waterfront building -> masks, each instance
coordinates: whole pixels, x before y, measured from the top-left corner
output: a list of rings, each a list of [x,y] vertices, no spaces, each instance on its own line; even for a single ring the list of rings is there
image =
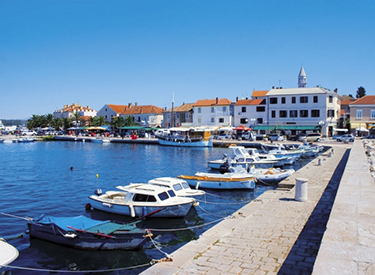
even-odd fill
[[[104,120],[108,122],[111,122],[113,117],[119,117],[128,107],[128,105],[107,104],[106,104],[97,112],[97,116],[100,117],[100,116],[104,117]]]
[[[234,117],[233,119],[235,127],[242,126],[253,129],[255,125],[263,125],[266,121],[267,116],[266,103],[266,99],[262,98],[250,99],[247,98],[239,100],[237,99],[233,106],[234,110]]]
[[[97,111],[90,108],[89,106],[85,107],[76,103],[71,104],[73,105],[64,105],[62,109],[54,111],[53,115],[55,119],[56,118],[70,118],[75,116],[73,115],[77,112],[79,113],[80,117],[94,117],[97,115]]]
[[[209,126],[213,127],[220,126],[232,126],[233,122],[232,121],[233,117],[232,108],[232,101],[228,99],[224,98],[220,99],[218,97],[215,99],[207,99],[199,100],[193,104],[193,126]]]
[[[368,95],[354,101],[349,104],[350,110],[350,119],[351,131],[356,133],[358,135],[367,135],[370,130],[374,128],[375,124],[375,95]]]
[[[163,110],[163,119],[162,126],[165,127],[176,127],[192,125],[193,121],[193,104],[195,103],[183,103],[182,105],[177,107],[166,110]]]
[[[127,107],[120,115],[120,117],[122,117],[127,118],[125,117],[131,116],[132,117],[134,122],[142,126],[149,127],[160,127],[163,119],[163,109],[159,107],[152,105],[141,105],[143,106],[137,104],[136,102],[134,106],[130,103]]]

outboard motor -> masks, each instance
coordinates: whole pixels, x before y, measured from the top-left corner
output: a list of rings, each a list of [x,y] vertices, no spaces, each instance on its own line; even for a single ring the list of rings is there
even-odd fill
[[[102,190],[101,189],[97,189],[94,191],[94,195],[95,194],[98,196],[102,195]]]
[[[230,166],[228,162],[226,162],[222,164],[219,169],[220,173],[223,174],[227,172],[229,172],[229,170]]]

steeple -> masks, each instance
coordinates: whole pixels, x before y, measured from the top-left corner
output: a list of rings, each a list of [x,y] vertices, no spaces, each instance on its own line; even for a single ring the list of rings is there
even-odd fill
[[[305,72],[303,67],[302,65],[300,72],[299,71],[298,82],[298,88],[305,88],[307,83],[306,73]]]

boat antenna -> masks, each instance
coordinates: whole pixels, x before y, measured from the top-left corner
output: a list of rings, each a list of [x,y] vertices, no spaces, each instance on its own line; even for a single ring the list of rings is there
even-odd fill
[[[172,105],[171,120],[171,125],[172,127],[176,126],[174,124],[174,93],[172,93]]]
[[[98,184],[99,174],[96,174],[96,178],[97,188],[94,193],[99,196],[102,194],[102,190],[99,188]]]

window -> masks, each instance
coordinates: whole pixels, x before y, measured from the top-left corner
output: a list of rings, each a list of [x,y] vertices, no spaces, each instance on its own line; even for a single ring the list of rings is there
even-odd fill
[[[284,97],[281,98],[281,103],[284,104],[286,103],[286,98]]]
[[[257,106],[256,108],[256,112],[265,112],[265,107],[263,106]]]
[[[175,197],[176,196],[173,190],[169,190],[168,193],[170,197]]]
[[[300,117],[308,117],[308,110],[300,110]]]
[[[162,201],[163,201],[169,198],[168,194],[165,192],[161,192],[163,193],[158,194],[159,199]]]
[[[173,189],[177,191],[182,190],[182,186],[179,184],[174,184],[173,187]]]
[[[327,113],[327,117],[334,117],[334,110],[328,110]]]
[[[300,103],[308,103],[308,97],[306,96],[301,96],[300,99]]]
[[[296,102],[296,97],[292,97],[292,103],[295,104]]]
[[[320,117],[320,110],[311,110],[311,117]]]
[[[283,118],[287,117],[287,111],[285,110],[280,110],[279,112],[279,116]]]
[[[242,107],[241,110],[243,113],[246,113],[246,107]]]
[[[198,107],[198,113],[201,113],[201,109],[202,108]]]
[[[362,109],[358,109],[357,111],[356,109],[356,118],[358,119],[362,119]]]
[[[329,96],[329,103],[333,103],[333,96]]]
[[[224,107],[223,105],[222,110],[224,113],[227,111],[227,107],[225,106]]]
[[[213,107],[211,107],[211,113],[214,113],[215,112],[215,108]]]
[[[258,124],[262,124],[263,122],[263,118],[257,118],[257,122]]]
[[[290,118],[294,118],[298,117],[298,111],[296,110],[290,110],[289,112],[289,116]]]
[[[314,96],[313,99],[313,103],[318,103],[318,96]]]
[[[188,120],[189,118],[189,113],[185,113],[185,119]]]
[[[201,122],[201,117],[199,115],[198,120],[199,125]]]
[[[271,112],[271,117],[274,118],[276,117],[276,112],[277,111],[273,110]]]
[[[272,97],[270,99],[270,104],[277,104],[278,102],[278,98]]]
[[[156,198],[154,196],[150,195],[141,194],[137,194],[133,197],[133,201],[140,202],[156,202]]]
[[[247,124],[248,120],[247,118],[241,118],[240,121],[241,124]]]
[[[371,115],[370,113],[371,117],[369,118],[374,119],[375,119],[375,110],[371,110]]]
[[[219,123],[224,123],[224,118],[219,118]]]
[[[213,117],[211,117],[211,122],[214,123],[215,122],[215,118]]]

